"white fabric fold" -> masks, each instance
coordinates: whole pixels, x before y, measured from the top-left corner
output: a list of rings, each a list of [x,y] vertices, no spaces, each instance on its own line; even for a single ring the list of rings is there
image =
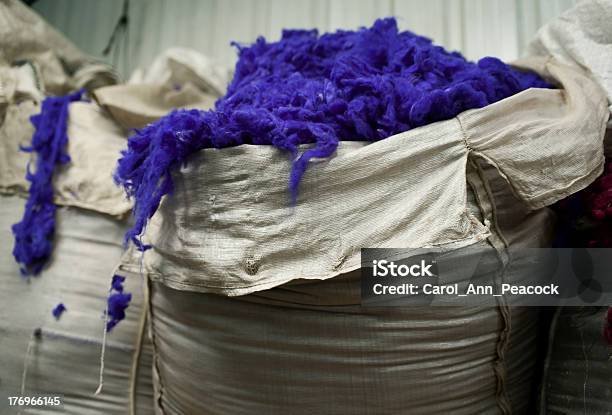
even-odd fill
[[[612,113],[612,0],[583,0],[541,28],[528,47],[528,54],[534,56],[552,56],[560,62],[581,68],[590,76],[606,91],[611,111]]]

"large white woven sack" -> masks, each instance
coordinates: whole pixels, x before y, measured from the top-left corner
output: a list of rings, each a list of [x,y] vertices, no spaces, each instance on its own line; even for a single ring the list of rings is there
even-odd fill
[[[414,414],[531,413],[535,406],[537,340],[539,333],[539,308],[498,307],[364,308],[360,306],[359,271],[324,280],[296,280],[274,288],[236,297],[173,289],[159,282],[150,283],[151,330],[155,352],[156,414]],[[535,247],[549,245],[552,228],[552,214],[546,209],[531,211],[513,196],[504,180],[489,166],[481,164],[479,169],[496,201],[496,234],[504,236],[511,246]],[[482,221],[482,213],[470,188],[467,205],[472,215]],[[495,248],[486,241],[480,246],[492,257],[496,257]]]
[[[603,138],[609,115],[606,93],[584,68],[566,65],[549,56],[519,61],[516,65],[536,71],[557,85],[558,89],[531,89],[481,109],[466,111],[455,118],[409,131],[375,143],[342,142],[333,158],[312,162],[302,181],[296,206],[290,205],[287,186],[291,162],[284,153],[265,145],[201,150],[174,174],[175,192],[163,200],[143,239],[154,247],[144,255],[143,270],[150,280],[151,328],[155,357],[157,413],[163,414],[285,414],[532,413],[537,406],[532,391],[538,328],[538,308],[510,308],[502,301],[497,308],[365,308],[360,306],[358,270],[361,247],[441,247],[450,249],[477,244],[504,263],[504,247],[548,247],[551,235],[550,216],[545,207],[587,186],[603,171]],[[138,275],[139,264],[133,255],[125,255],[120,269]]]
[[[477,244],[503,263],[505,247],[541,247],[550,244],[550,215],[544,207],[589,185],[602,172],[604,132],[609,115],[605,93],[585,72],[549,57],[523,61],[517,65],[534,69],[560,87],[555,90],[531,89],[479,110],[466,111],[454,119],[429,125],[374,143],[342,142],[333,158],[312,163],[302,181],[297,205],[291,207],[286,187],[291,163],[283,153],[267,146],[244,146],[200,151],[174,175],[175,192],[163,200],[143,239],[154,247],[144,255],[143,271],[150,279],[151,324],[157,381],[156,403],[158,413],[246,414],[319,413],[331,414],[410,413],[531,413],[536,405],[532,396],[538,317],[537,308],[510,308],[502,302],[497,308],[393,308],[373,309],[360,307],[358,270],[360,247],[441,247],[449,249]],[[120,269],[137,275],[141,266],[133,255],[125,255]]]

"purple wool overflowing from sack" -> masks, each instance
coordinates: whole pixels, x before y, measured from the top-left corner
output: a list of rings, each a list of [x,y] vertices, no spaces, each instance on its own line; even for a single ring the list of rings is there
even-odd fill
[[[190,154],[205,148],[222,148],[245,144],[270,145],[286,151],[293,163],[288,186],[291,199],[295,204],[299,183],[311,159],[331,157],[342,140],[377,141],[405,131],[438,121],[449,119],[466,110],[483,107],[531,87],[551,87],[535,74],[517,71],[495,58],[487,57],[475,63],[468,61],[456,52],[448,52],[425,38],[407,31],[399,32],[394,18],[377,20],[371,28],[318,35],[317,31],[285,30],[280,41],[268,43],[262,37],[249,47],[237,45],[240,56],[235,69],[235,75],[226,95],[217,101],[214,109],[209,111],[179,110],[138,131],[129,139],[128,147],[119,162],[115,178],[135,201],[134,211],[135,225],[126,235],[126,242],[132,241],[142,250],[146,249],[139,240],[149,219],[155,212],[163,196],[172,192],[171,169],[185,162]],[[303,151],[298,150],[301,144],[314,144]]]
[[[20,149],[23,151],[36,153],[36,168],[32,174],[28,165],[26,177],[30,183],[28,199],[26,203],[23,218],[19,223],[13,225],[12,229],[15,239],[13,254],[21,269],[23,275],[31,274],[36,275],[41,271],[51,254],[55,229],[55,215],[56,207],[53,201],[54,192],[52,183],[54,171],[57,165],[69,163],[70,158],[65,148],[68,141],[66,130],[69,107],[69,103],[81,100],[84,91],[79,91],[66,96],[48,97],[43,101],[41,112],[30,118],[35,130],[30,147]]]

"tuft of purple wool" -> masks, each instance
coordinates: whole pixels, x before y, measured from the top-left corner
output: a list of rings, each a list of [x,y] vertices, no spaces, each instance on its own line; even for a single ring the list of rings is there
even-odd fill
[[[128,307],[132,297],[131,293],[124,293],[124,288],[123,284],[125,280],[125,277],[118,275],[113,275],[110,292],[107,301],[108,318],[106,328],[107,332],[109,332],[121,321],[126,317],[125,311]]]
[[[123,288],[123,284],[125,281],[125,277],[118,275],[114,274],[112,278],[111,283],[111,291],[113,290],[119,292],[123,292],[124,286]]]
[[[118,163],[115,179],[134,200],[135,225],[126,233],[126,243],[133,242],[141,250],[148,249],[139,241],[147,223],[158,207],[162,197],[173,192],[171,170],[186,162],[189,155],[205,148],[222,148],[245,144],[271,145],[287,152],[293,163],[288,186],[291,202],[296,203],[299,183],[311,159],[331,157],[342,140],[377,141],[407,130],[450,118],[468,109],[480,108],[531,87],[550,88],[549,84],[533,73],[521,72],[492,57],[483,58],[476,63],[468,61],[459,53],[447,51],[426,38],[407,31],[399,32],[395,18],[379,19],[370,28],[319,35],[316,30],[284,30],[280,42],[267,42],[262,36],[251,46],[236,45],[239,55],[234,77],[225,96],[219,99],[211,111],[177,110],[132,135]],[[300,144],[315,144],[300,155]]]
[[[59,303],[52,311],[52,315],[54,316],[56,320],[59,320],[62,314],[67,310],[64,304],[63,303]]]
[[[66,96],[48,97],[42,103],[41,113],[31,117],[31,121],[35,128],[30,147],[21,147],[22,151],[36,153],[36,167],[34,172],[27,168],[26,179],[30,182],[28,198],[26,202],[22,220],[11,227],[15,239],[13,251],[13,256],[20,265],[22,275],[38,274],[42,269],[51,255],[55,228],[55,215],[56,207],[53,201],[54,194],[52,181],[55,167],[69,162],[70,158],[66,151],[67,137],[67,122],[70,102],[81,100],[84,90]]]

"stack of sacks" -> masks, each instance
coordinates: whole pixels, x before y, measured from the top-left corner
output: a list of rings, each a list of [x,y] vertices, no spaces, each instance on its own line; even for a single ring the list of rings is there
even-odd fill
[[[127,84],[118,85],[97,89],[93,95],[95,100],[110,112],[115,120],[126,129],[140,128],[160,118],[176,108],[195,108],[204,109],[212,107],[216,99],[225,92],[228,78],[228,71],[213,62],[205,56],[195,51],[182,48],[171,48],[159,56],[147,70],[141,69],[135,70]]]
[[[540,407],[542,413],[576,414],[591,413],[612,413],[612,308],[603,307],[558,308],[550,330],[549,349],[542,385]],[[551,55],[568,65],[578,68],[586,68],[590,76],[606,93],[608,100],[608,109],[612,112],[612,2],[607,0],[581,2],[541,29],[530,46],[531,53],[539,55]],[[602,175],[588,188],[559,203],[559,231],[556,244],[563,247],[612,248],[612,121],[609,121],[604,146],[607,166]]]
[[[0,328],[7,333],[0,341],[0,346],[5,352],[0,359],[0,366],[7,369],[0,375],[0,391],[4,397],[20,394],[21,372],[26,371],[25,394],[63,394],[66,411],[81,414],[124,414],[130,409],[131,413],[150,414],[153,410],[152,355],[151,342],[145,332],[147,300],[140,277],[127,279],[123,290],[132,296],[125,320],[110,331],[106,348],[106,365],[104,387],[98,396],[93,395],[98,385],[102,335],[104,327],[104,312],[115,267],[123,253],[123,237],[129,225],[127,217],[132,205],[113,181],[112,175],[121,150],[126,146],[127,131],[103,108],[93,101],[74,101],[68,105],[66,154],[70,157],[69,163],[56,165],[53,174],[53,202],[57,205],[55,231],[50,245],[53,250],[47,266],[34,278],[21,278],[18,265],[11,254],[12,245],[7,243],[1,256],[0,274],[5,282],[0,296],[1,312],[9,318],[0,323]],[[1,206],[3,240],[11,241],[11,226],[21,219],[29,184],[25,178],[30,155],[19,150],[19,146],[28,147],[34,131],[29,119],[30,113],[24,113],[20,120],[20,135],[5,135],[0,142],[0,153],[8,162],[0,175],[0,183],[7,183]],[[57,322],[50,311],[60,302],[67,308]],[[32,113],[39,111],[43,92],[36,89],[38,100],[31,105]],[[4,125],[17,129],[16,119],[7,114]],[[0,413],[12,413],[16,408],[5,408],[5,398],[0,405]],[[20,108],[25,104],[9,99],[10,108]],[[174,79],[181,79],[181,75],[172,72]],[[39,328],[38,335],[32,338],[32,333]],[[29,170],[37,170],[33,162]],[[29,342],[30,352],[25,351]]]
[[[35,173],[37,156],[19,150],[29,147],[35,130],[29,118],[40,112],[42,100],[51,95],[64,95],[81,88],[92,89],[115,82],[115,75],[107,66],[93,61],[18,0],[0,1],[0,170],[0,232],[3,242],[0,257],[0,313],[3,317],[0,322],[0,414],[15,414],[20,407],[9,407],[8,396],[63,395],[65,412],[83,414],[125,414],[132,403],[138,413],[147,414],[152,412],[151,347],[143,337],[144,311],[142,284],[137,278],[126,282],[125,290],[132,293],[132,308],[124,323],[112,331],[106,349],[106,380],[102,394],[93,397],[98,385],[103,316],[115,264],[122,253],[121,237],[127,227],[126,216],[132,206],[112,182],[112,172],[119,152],[125,145],[126,134],[97,105],[87,102],[73,102],[69,105],[68,144],[61,151],[69,154],[70,162],[55,166],[52,200],[57,207],[51,243],[55,249],[46,267],[35,277],[20,275],[20,268],[13,257],[11,227],[22,219],[30,184],[26,178],[26,168]],[[60,302],[68,309],[56,319],[51,312]],[[51,412],[53,407],[36,407],[37,414]],[[62,132],[48,135],[56,140]]]
[[[553,89],[533,73],[517,71],[490,57],[474,65],[410,33],[398,33],[393,19],[376,22],[373,28],[319,36],[314,32],[287,31],[280,42],[241,47],[234,80],[213,111],[177,111],[134,134],[116,175],[135,201],[136,224],[125,236],[144,252],[142,269],[150,281],[151,329],[155,357],[156,403],[159,413],[251,414],[316,413],[532,413],[539,309],[510,307],[501,299],[498,307],[367,308],[360,305],[360,248],[432,247],[450,250],[469,245],[481,248],[491,263],[506,263],[505,248],[550,246],[552,238],[551,213],[546,207],[590,184],[603,170],[602,139],[608,115],[606,97],[583,69],[568,67],[549,56],[520,61],[516,67],[534,71],[559,88]],[[137,255],[125,255],[119,268],[122,275],[138,276],[141,268]]]
[[[66,147],[59,150],[70,158],[51,166],[54,212],[50,222],[45,220],[45,230],[35,229],[41,235],[49,232],[41,249],[35,248],[27,229],[21,232],[27,255],[14,255],[20,259],[33,259],[32,263],[17,264],[11,253],[12,243],[5,244],[1,257],[0,273],[4,282],[0,299],[2,314],[8,317],[0,323],[0,329],[5,332],[0,345],[5,352],[0,359],[0,366],[6,369],[0,376],[0,396],[12,396],[20,394],[22,372],[27,371],[25,394],[62,394],[65,398],[65,408],[68,412],[97,414],[124,413],[129,410],[144,414],[151,414],[153,400],[151,343],[144,332],[146,302],[140,277],[125,281],[124,292],[132,296],[124,322],[112,330],[106,349],[106,376],[101,395],[93,397],[99,380],[98,375],[105,310],[111,279],[122,252],[123,235],[128,227],[127,215],[132,205],[113,181],[112,175],[121,150],[125,148],[127,133],[113,111],[108,112],[95,102],[77,98],[80,94],[70,94],[66,118]],[[79,84],[75,77],[64,74],[66,85],[48,84],[37,68],[48,64],[43,57],[63,56],[63,49],[50,49],[37,58],[41,63],[2,68],[2,123],[0,127],[0,190],[2,194],[2,228],[4,240],[12,240],[11,227],[23,218],[24,197],[32,190],[25,172],[36,172],[38,155],[19,150],[31,146],[36,124],[43,132],[42,145],[47,138],[55,142],[60,137],[55,131],[62,117],[50,123],[29,119],[44,109],[42,103],[49,89],[65,95]],[[154,101],[168,105],[168,111],[174,107],[155,91],[170,81],[185,85],[205,85],[209,78],[199,79],[178,65],[165,67],[159,64],[153,66],[159,70],[146,75],[153,94],[147,95]],[[0,12],[7,15],[25,15],[35,27],[74,48],[28,9],[10,1]],[[218,93],[211,90],[204,100],[186,100],[199,108],[207,108]],[[109,72],[91,79],[87,86],[106,84]],[[67,309],[56,322],[51,312],[61,302]],[[20,277],[19,264],[25,272],[42,270],[39,277]],[[86,64],[78,73],[95,73],[100,66]],[[11,413],[18,409],[5,407],[8,401],[4,398],[0,404],[0,413]],[[199,62],[208,60],[193,52],[184,52]],[[10,32],[12,40],[19,43],[19,37]],[[92,96],[106,87],[89,91]],[[54,80],[63,74],[54,73]],[[219,82],[214,91],[223,87]],[[158,112],[152,120],[164,114]]]

